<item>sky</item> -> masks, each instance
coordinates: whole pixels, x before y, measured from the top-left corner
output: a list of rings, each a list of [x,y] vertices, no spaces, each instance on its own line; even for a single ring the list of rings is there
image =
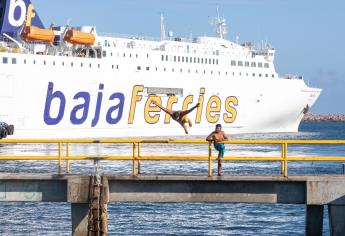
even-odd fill
[[[206,35],[211,36],[215,35],[213,26],[209,24],[210,20],[216,16],[216,8],[219,7],[220,15],[227,19],[229,33],[225,38],[234,42],[238,36],[240,42],[252,42],[253,46],[268,41],[276,50],[275,66],[278,74],[283,75],[289,74],[302,75],[309,86],[323,89],[322,94],[310,112],[322,114],[345,114],[345,67],[345,0],[339,0],[190,0],[76,0],[32,0],[36,10],[47,27],[52,23],[56,25],[64,25],[68,24],[73,26],[88,25],[96,26],[98,32],[132,35],[141,35],[160,38],[160,14],[164,15],[166,23],[166,30],[171,31],[177,36],[186,38]]]

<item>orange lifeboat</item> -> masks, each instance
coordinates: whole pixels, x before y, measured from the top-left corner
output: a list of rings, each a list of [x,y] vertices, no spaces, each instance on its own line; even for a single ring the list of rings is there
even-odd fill
[[[30,41],[44,41],[48,42],[53,43],[54,41],[55,36],[53,30],[49,29],[43,29],[33,26],[26,26],[23,31],[22,36],[25,40]]]
[[[70,43],[75,44],[89,45],[93,45],[95,41],[95,35],[91,33],[87,33],[75,30],[68,30],[65,35],[64,40]]]

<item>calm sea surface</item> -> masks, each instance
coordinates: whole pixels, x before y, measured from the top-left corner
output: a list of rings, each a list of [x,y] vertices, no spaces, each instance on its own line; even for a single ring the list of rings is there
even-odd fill
[[[194,203],[117,203],[109,205],[109,229],[110,235],[254,235],[304,235],[305,219],[305,205],[261,204]],[[0,235],[71,235],[71,220],[70,205],[65,203],[0,203]],[[301,123],[300,133],[257,134],[233,135],[231,139],[345,139],[345,123],[338,123],[325,122],[321,123]],[[142,174],[172,174],[207,175],[207,162],[142,162]],[[280,163],[262,162],[225,162],[223,166],[223,174],[239,175],[250,174],[280,174]],[[57,162],[20,161],[0,161],[0,172],[21,173],[57,173]],[[143,155],[150,153],[157,155],[163,155],[167,153],[174,155],[191,155],[200,154],[207,155],[207,147],[203,145],[180,145],[143,145],[142,150]],[[342,174],[342,163],[324,162],[320,163],[316,162],[298,163],[289,163],[289,174]],[[96,145],[80,145],[71,147],[71,155],[79,155],[85,153],[97,155],[110,155],[115,154],[130,155],[130,145]],[[8,145],[0,147],[0,155],[26,155],[37,154],[56,155],[56,145]],[[323,155],[345,155],[345,146],[309,146],[297,145],[288,148],[289,154],[294,156]],[[280,147],[263,145],[250,146],[246,145],[228,145],[226,153],[245,156],[254,155],[267,156],[280,155]],[[131,174],[131,163],[123,161],[119,162],[101,161],[101,172],[107,174]],[[92,160],[81,162],[72,162],[71,170],[72,174],[85,173],[92,173],[94,169]],[[324,218],[324,235],[329,235],[327,209]],[[193,139],[202,137],[187,137]]]

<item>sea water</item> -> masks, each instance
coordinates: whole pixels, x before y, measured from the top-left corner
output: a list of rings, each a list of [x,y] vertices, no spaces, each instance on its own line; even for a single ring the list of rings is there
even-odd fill
[[[109,208],[109,235],[258,235],[305,235],[305,205],[281,204],[182,203],[110,203]],[[2,202],[0,206],[0,235],[71,235],[71,218],[70,205],[66,203],[12,203]],[[302,123],[298,133],[283,133],[231,135],[231,139],[328,139],[345,140],[345,123],[327,122],[319,123]],[[167,162],[142,161],[142,174],[163,174],[208,175],[208,162]],[[223,175],[231,175],[280,174],[280,162],[260,162],[234,161],[223,163]],[[0,161],[0,173],[57,173],[57,162],[39,161]],[[174,155],[207,155],[207,145],[186,145],[154,144],[147,144],[142,146],[142,154],[163,155],[167,153]],[[342,163],[326,162],[289,162],[288,167],[289,174],[342,174]],[[91,154],[95,155],[131,155],[131,145],[98,144],[88,145],[71,146],[71,155]],[[298,156],[311,156],[316,155],[331,156],[344,156],[345,150],[345,145],[332,146],[328,145],[291,145],[288,150],[289,155]],[[226,154],[242,156],[280,156],[280,145],[226,145]],[[55,144],[42,145],[23,144],[19,145],[0,145],[0,155],[30,155],[34,154],[47,155],[56,155],[57,149]],[[130,161],[101,161],[101,172],[105,174],[131,174],[132,166]],[[71,165],[71,173],[76,174],[89,174],[94,172],[94,163],[90,161],[73,161]],[[324,235],[329,235],[327,208],[325,208],[324,221]],[[203,139],[206,137],[195,137],[185,136],[189,139]]]

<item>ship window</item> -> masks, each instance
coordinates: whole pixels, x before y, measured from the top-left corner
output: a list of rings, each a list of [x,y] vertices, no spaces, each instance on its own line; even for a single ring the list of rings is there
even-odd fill
[[[136,58],[138,58],[138,54],[136,54]]]
[[[231,66],[236,66],[236,61],[232,60],[231,62]]]
[[[243,66],[243,62],[242,61],[238,61],[238,66]]]
[[[188,69],[188,73],[190,73],[190,69]]]
[[[263,75],[260,73],[259,76],[260,77]]]
[[[240,71],[239,75],[241,76],[242,74]]]
[[[222,72],[218,71],[218,75],[222,74],[220,73]]]
[[[181,68],[180,70],[181,74],[183,71]]]
[[[44,61],[43,64],[46,65],[46,61]]]
[[[159,68],[155,67],[155,70],[158,71],[158,69]]]
[[[92,66],[91,62],[89,65],[90,69]]]
[[[219,62],[217,58],[216,61],[217,66]]]
[[[195,56],[193,60],[194,62],[195,63],[196,63],[196,59]]]
[[[146,67],[146,71],[149,71],[150,69],[150,67]]]
[[[119,65],[116,65],[116,69],[119,69]]]
[[[182,62],[184,62],[184,57],[182,57]]]
[[[205,64],[207,64],[207,58],[203,59],[205,60]]]
[[[36,64],[36,60],[35,61],[34,59],[33,64]]]
[[[123,53],[123,57],[125,57],[125,53]]]
[[[17,64],[17,59],[16,58],[12,58],[12,64]]]
[[[172,68],[172,72],[174,72],[174,68]]]
[[[209,64],[212,64],[212,59],[209,59]],[[214,64],[214,63],[213,62],[213,64]]]
[[[272,74],[272,78],[276,77],[274,76],[276,75]]]
[[[56,64],[56,62],[54,60],[53,63],[54,67]]]
[[[100,64],[98,64],[98,68],[100,68]]]
[[[232,74],[234,77],[235,73],[235,72],[233,72]]]
[[[261,68],[262,68],[262,63],[258,63],[258,67]]]
[[[132,54],[130,54],[129,56],[131,59],[132,55]]]
[[[203,73],[206,74],[206,71],[204,69]]]
[[[161,55],[161,60],[164,61],[164,55]]]
[[[141,70],[141,66],[137,66],[137,70]]]
[[[180,62],[180,56],[178,56],[178,62]]]
[[[211,71],[211,75],[213,75],[213,71]]]
[[[228,72],[225,72],[225,75],[228,75]]]
[[[114,69],[114,65],[112,65],[112,69]]]
[[[256,67],[256,63],[254,62],[252,62],[251,65],[251,67]]]
[[[166,72],[166,68],[164,68],[164,72]]]
[[[103,57],[106,57],[106,51],[103,51]]]
[[[73,67],[73,62],[71,62],[71,67]]]
[[[245,67],[249,67],[249,61],[245,61]]]
[[[268,77],[268,74],[265,74],[265,77]]]
[[[167,54],[166,57],[166,61],[169,61],[168,56]]]
[[[253,73],[252,76],[255,77],[255,73]]]
[[[27,60],[25,58],[24,60],[24,64],[27,64]]]
[[[269,64],[267,63],[265,63],[264,66],[265,68],[269,68]]]
[[[198,74],[198,70],[196,70],[196,74]]]
[[[80,67],[83,67],[83,63],[79,64],[82,66]]]
[[[176,62],[176,56],[174,56],[174,62]]]
[[[189,61],[189,58],[187,56],[186,58],[186,63],[190,62]]]
[[[197,61],[197,63],[200,63],[200,58],[198,58]]]
[[[147,54],[147,58],[149,58],[149,54]]]
[[[190,63],[192,63],[192,57],[190,57]]]
[[[213,64],[215,64],[215,59],[213,59]]]
[[[113,55],[112,51],[110,54],[111,58]]]
[[[205,63],[204,62],[203,58],[201,58],[201,64]]]
[[[64,64],[66,63],[62,62],[62,66],[66,65]]]

